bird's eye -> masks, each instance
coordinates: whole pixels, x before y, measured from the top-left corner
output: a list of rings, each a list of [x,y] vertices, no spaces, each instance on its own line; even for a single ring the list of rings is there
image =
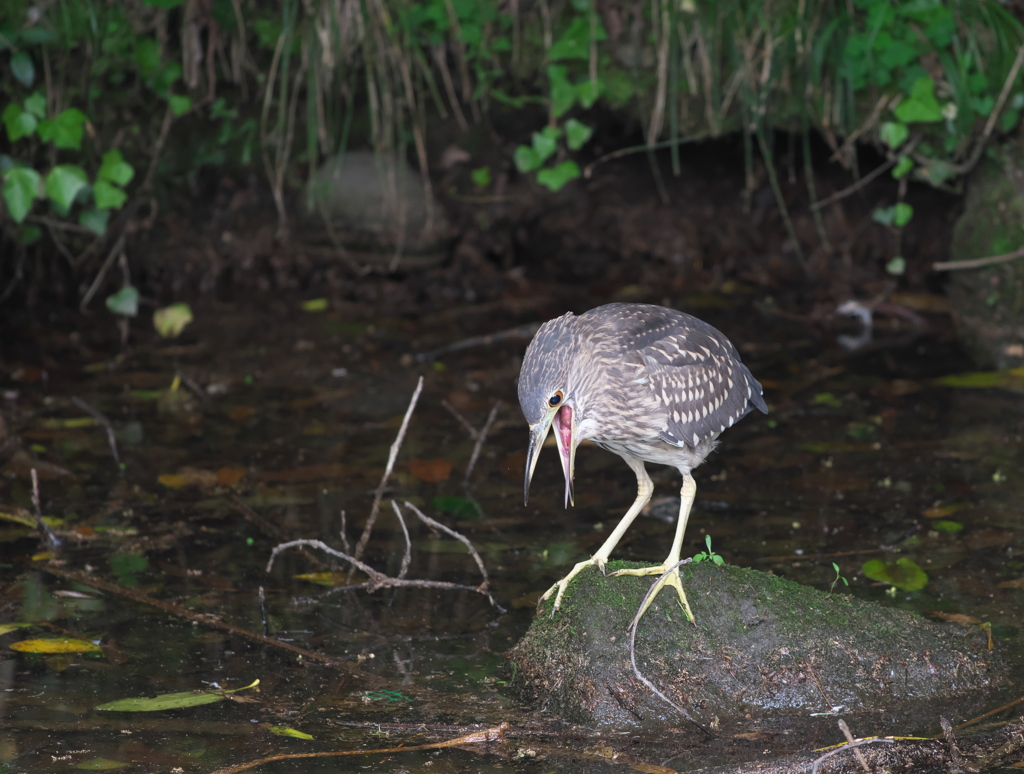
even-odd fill
[[[549,399],[549,406],[554,407],[558,406],[563,400],[563,395],[562,391],[556,391]]]

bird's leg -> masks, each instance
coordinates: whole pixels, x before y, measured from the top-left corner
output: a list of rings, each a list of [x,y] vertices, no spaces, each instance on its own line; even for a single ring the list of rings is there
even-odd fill
[[[696,482],[688,471],[683,473],[680,509],[675,535],[669,555],[662,565],[645,568],[620,570],[612,575],[668,575],[664,578],[659,580],[657,586],[649,596],[645,605],[640,612],[641,617],[660,592],[665,586],[671,586],[676,589],[683,610],[689,620],[695,622],[694,616],[683,590],[678,567],[669,572],[680,560],[683,539],[689,515],[696,494]]]
[[[637,497],[632,505],[606,540],[590,559],[577,563],[569,573],[544,593],[538,604],[557,592],[552,610],[552,616],[558,610],[569,582],[586,567],[596,565],[603,573],[605,565],[611,553],[633,521],[650,500],[653,492],[653,484],[645,468],[642,460],[624,458],[637,477]]]

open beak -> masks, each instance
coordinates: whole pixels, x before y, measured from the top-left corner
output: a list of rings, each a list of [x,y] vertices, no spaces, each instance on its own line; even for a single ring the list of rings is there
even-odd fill
[[[524,486],[524,505],[528,502],[530,485],[541,449],[550,430],[554,428],[557,445],[566,483],[565,494],[565,503],[567,508],[570,503],[574,504],[573,484],[576,443],[576,423],[573,408],[566,403],[547,413],[539,423],[531,428]]]

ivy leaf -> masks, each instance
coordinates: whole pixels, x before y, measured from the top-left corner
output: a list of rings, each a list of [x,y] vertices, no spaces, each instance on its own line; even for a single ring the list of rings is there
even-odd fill
[[[576,16],[572,21],[569,26],[547,51],[549,61],[567,60],[588,60],[590,55],[591,31],[591,22],[589,16]],[[595,25],[593,41],[601,41],[607,37],[602,26],[599,22]]]
[[[912,85],[910,95],[905,99],[894,109],[894,113],[899,120],[905,123],[911,123],[918,122],[922,123],[937,122],[943,119],[941,108],[934,94],[934,80],[926,75],[916,79]]]
[[[555,117],[559,117],[572,108],[576,100],[576,88],[568,81],[567,68],[561,65],[552,65],[547,68],[551,89],[551,108]]]
[[[541,164],[548,159],[557,149],[557,140],[561,133],[556,127],[546,127],[540,132],[534,132],[532,136],[532,146]]]
[[[884,122],[880,128],[880,138],[890,149],[894,150],[899,147],[905,142],[909,135],[909,129],[905,123],[899,122]]]
[[[899,179],[903,177],[914,167],[914,163],[912,159],[906,156],[901,156],[894,167],[891,174],[894,179]]]
[[[9,170],[4,176],[2,194],[11,217],[16,223],[21,223],[31,208],[35,199],[39,197],[39,184],[42,177],[33,169],[26,166]]]
[[[538,172],[537,177],[537,181],[553,192],[557,192],[570,181],[579,177],[581,173],[577,164],[570,160],[562,163],[553,168],[545,169]]]
[[[15,79],[25,87],[30,88],[34,84],[36,74],[34,64],[31,57],[26,51],[22,50],[12,55],[10,59],[10,66],[11,72]]]
[[[912,219],[914,211],[912,205],[904,202],[899,202],[894,206],[893,219],[893,224],[898,227],[903,228]]]
[[[893,276],[902,276],[906,270],[906,260],[901,256],[896,256],[886,263],[885,268],[887,273]]]
[[[75,150],[80,148],[87,116],[76,108],[68,108],[60,113],[52,120],[44,120],[39,123],[38,132],[41,139],[48,142],[52,141],[57,148]]]
[[[565,124],[567,143],[570,150],[576,151],[582,148],[589,140],[593,134],[593,128],[575,119],[569,119]]]
[[[24,110],[40,119],[45,117],[46,111],[46,100],[42,93],[35,92],[24,99]]]
[[[576,85],[575,89],[578,100],[583,108],[589,109],[593,106],[604,91],[604,83],[601,79],[593,80],[588,79]]]
[[[183,95],[169,95],[168,102],[172,113],[176,118],[181,116],[190,111],[192,105],[192,101],[190,97]]]
[[[70,208],[80,190],[87,184],[87,178],[83,169],[79,166],[71,164],[65,164],[54,167],[46,176],[45,185],[46,196],[53,202],[62,213],[66,213]]]
[[[133,179],[135,172],[131,164],[124,160],[120,150],[112,149],[103,155],[102,162],[97,174],[98,180],[106,180],[121,186],[125,186]]]
[[[110,211],[107,209],[97,209],[93,209],[85,210],[80,213],[78,219],[79,224],[98,236],[103,236],[106,231]]]
[[[118,291],[105,299],[105,303],[109,311],[122,316],[129,317],[137,317],[138,309],[139,293],[132,285],[126,285]]]
[[[485,166],[472,170],[471,175],[471,179],[475,186],[482,188],[487,187],[491,182],[491,172],[489,167]]]
[[[35,131],[38,123],[37,119],[30,113],[24,110],[19,104],[11,102],[4,110],[0,118],[5,126],[9,141],[14,142],[24,137],[29,136]]]
[[[93,196],[97,207],[101,209],[121,209],[127,198],[127,194],[120,188],[104,180],[98,180],[93,187]]]
[[[542,163],[534,149],[528,146],[521,145],[516,148],[513,156],[513,160],[517,170],[521,173],[526,173],[538,169]]]

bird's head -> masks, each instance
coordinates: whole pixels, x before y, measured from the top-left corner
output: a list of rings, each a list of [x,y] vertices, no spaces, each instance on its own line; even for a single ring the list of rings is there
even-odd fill
[[[527,350],[521,370],[518,389],[520,404],[530,428],[530,437],[524,484],[524,504],[528,501],[529,489],[540,451],[549,432],[553,427],[566,484],[565,493],[566,506],[573,501],[573,485],[575,450],[579,443],[577,403],[571,384],[571,367],[579,348],[574,325],[576,318],[569,313],[542,325]]]

